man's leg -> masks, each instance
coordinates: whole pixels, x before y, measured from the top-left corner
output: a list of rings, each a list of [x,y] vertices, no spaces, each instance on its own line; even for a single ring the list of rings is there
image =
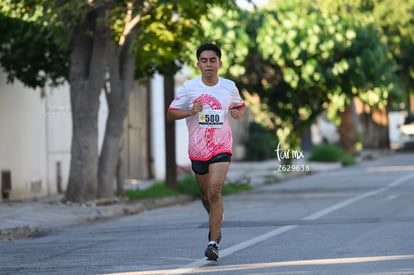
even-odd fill
[[[208,199],[208,186],[209,178],[208,173],[202,175],[196,174],[196,179],[200,189],[201,197],[201,201],[203,205],[203,206],[208,214],[210,213],[210,205]]]
[[[228,170],[229,166],[229,162],[217,162],[209,165],[209,173],[202,175],[196,175],[198,184],[199,184],[201,192],[203,205],[209,214],[210,234],[210,241],[217,241],[219,235],[222,219],[223,209],[221,192]]]

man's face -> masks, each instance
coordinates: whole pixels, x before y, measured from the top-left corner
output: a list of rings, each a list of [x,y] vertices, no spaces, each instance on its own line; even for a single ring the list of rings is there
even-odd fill
[[[197,65],[201,72],[204,77],[208,77],[217,76],[219,68],[221,67],[222,63],[219,58],[215,52],[210,50],[206,50],[201,53],[199,59],[197,63]]]

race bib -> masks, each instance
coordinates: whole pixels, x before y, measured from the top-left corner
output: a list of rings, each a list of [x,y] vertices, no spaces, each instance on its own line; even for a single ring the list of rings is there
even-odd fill
[[[199,113],[199,126],[205,128],[221,128],[223,124],[224,120],[224,111],[222,110],[207,110]]]

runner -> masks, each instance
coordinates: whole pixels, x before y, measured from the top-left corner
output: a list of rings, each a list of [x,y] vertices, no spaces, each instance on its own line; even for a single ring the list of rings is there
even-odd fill
[[[238,89],[233,81],[218,76],[218,71],[222,64],[221,57],[221,50],[214,44],[208,43],[200,46],[197,51],[197,66],[201,72],[201,76],[185,82],[173,101],[170,105],[167,114],[168,119],[176,120],[186,118],[189,135],[189,144],[188,151],[192,164],[192,169],[195,174],[201,192],[203,205],[209,215],[209,232],[208,236],[209,242],[204,254],[208,260],[217,260],[219,256],[218,247],[221,240],[221,225],[223,214],[223,207],[221,194],[223,185],[228,171],[232,153],[232,135],[229,123],[229,115],[236,120],[244,115],[246,108],[244,101],[240,97]]]

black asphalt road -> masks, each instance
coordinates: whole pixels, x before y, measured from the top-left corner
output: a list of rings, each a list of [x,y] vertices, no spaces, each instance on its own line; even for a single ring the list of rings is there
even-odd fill
[[[222,231],[223,239],[220,248],[220,259],[217,263],[204,260],[204,249],[207,244],[207,217],[199,201],[186,204],[149,211],[141,214],[69,229],[63,232],[30,240],[21,240],[8,243],[0,243],[0,274],[336,274],[414,274],[414,153],[393,155],[347,168],[295,178],[277,184],[265,185],[250,192],[224,197],[225,214]]]

